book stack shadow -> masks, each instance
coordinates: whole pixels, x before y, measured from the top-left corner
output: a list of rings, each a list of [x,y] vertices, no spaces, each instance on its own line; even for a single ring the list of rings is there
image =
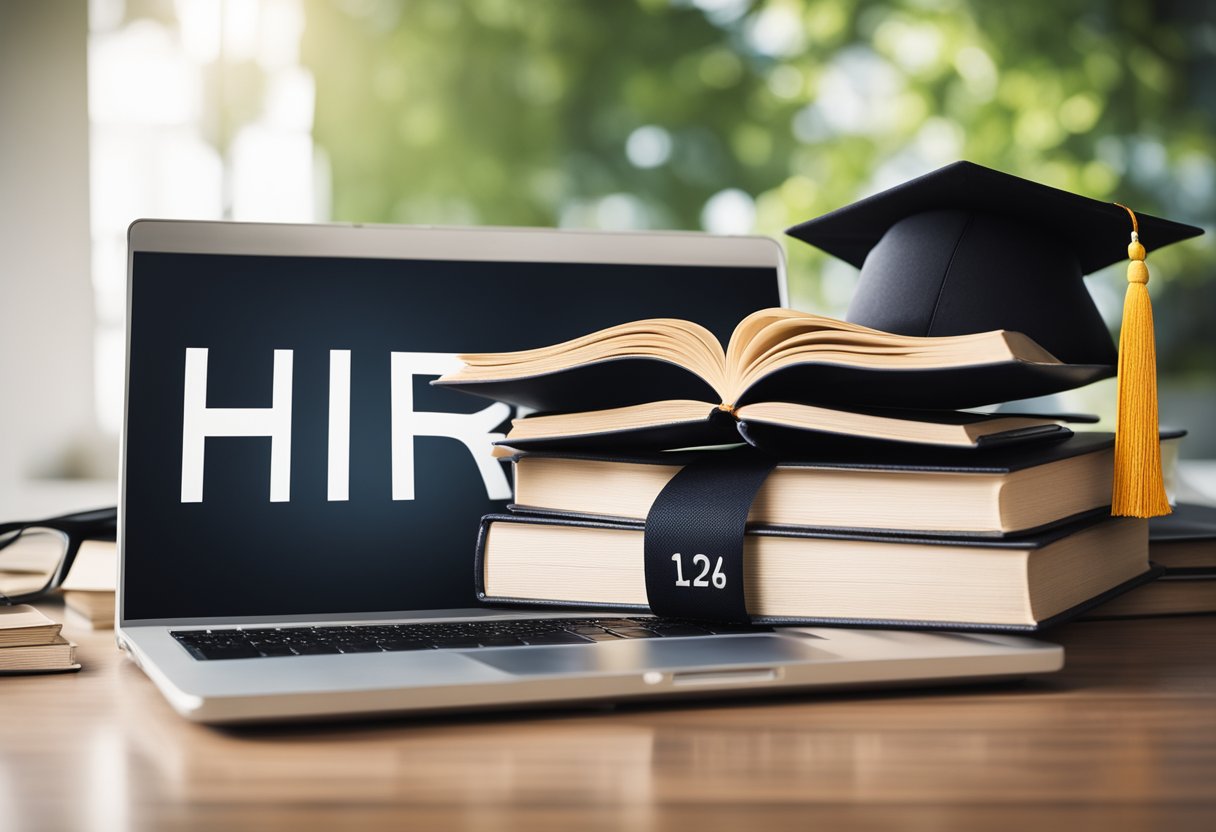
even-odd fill
[[[478,595],[485,603],[638,612],[771,623],[1033,632],[1081,614],[1159,575],[1148,559],[1149,521],[1110,516],[1114,434],[1071,429],[1061,416],[975,412],[974,408],[1067,389],[1092,381],[1093,372],[1062,364],[1028,338],[1004,331],[935,339],[900,336],[790,310],[762,310],[742,321],[725,350],[709,332],[686,321],[642,320],[537,351],[463,356],[465,367],[435,383],[539,411],[516,421],[497,449],[513,461],[515,490],[509,512],[483,518],[474,568]]]

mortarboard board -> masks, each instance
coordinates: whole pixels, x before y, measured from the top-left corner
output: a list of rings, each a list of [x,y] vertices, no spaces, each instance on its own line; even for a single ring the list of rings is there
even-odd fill
[[[876,329],[918,336],[953,335],[1002,329],[1025,333],[1064,363],[1109,366],[1112,375],[1117,358],[1114,344],[1081,278],[1125,258],[1130,218],[1122,208],[970,163],[960,161],[795,227],[786,232],[863,270],[846,319]],[[1202,229],[1137,213],[1146,251],[1201,234]]]
[[[860,268],[861,276],[846,319],[881,330],[920,336],[955,335],[1001,329],[1025,333],[1063,362],[1057,384],[1051,388],[1051,371],[1037,377],[1046,387],[1008,390],[1012,400],[1073,387],[1078,377],[1090,381],[1113,375],[1115,362],[1120,362],[1120,427],[1125,451],[1146,459],[1145,466],[1116,466],[1115,512],[1149,516],[1144,512],[1169,513],[1162,488],[1153,487],[1152,507],[1122,511],[1119,488],[1131,493],[1127,471],[1145,472],[1155,451],[1157,476],[1160,471],[1151,323],[1144,252],[1204,233],[1199,228],[1131,211],[1117,204],[1101,202],[967,162],[960,161],[789,229],[787,233]],[[1125,251],[1131,259],[1120,356],[1081,278],[1122,259]],[[1122,430],[1133,413],[1139,424],[1137,430]],[[1151,375],[1152,391],[1130,378],[1144,379]],[[1137,363],[1133,373],[1125,368],[1128,360]]]

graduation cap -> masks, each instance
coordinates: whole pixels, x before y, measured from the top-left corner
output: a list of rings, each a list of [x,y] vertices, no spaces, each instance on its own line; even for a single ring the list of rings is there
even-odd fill
[[[1150,517],[1170,511],[1160,479],[1154,351],[1145,252],[1204,233],[1199,228],[1131,211],[1118,204],[1101,202],[967,162],[960,161],[792,228],[786,232],[862,269],[846,319],[879,330],[919,336],[946,336],[1002,329],[1025,333],[1060,360],[1060,377],[1076,378],[1078,368],[1087,368],[1089,380],[1110,376],[1118,363],[1119,396],[1114,513]],[[1129,256],[1128,288],[1119,353],[1081,278],[1122,259]],[[1044,392],[1010,391],[1010,400]]]

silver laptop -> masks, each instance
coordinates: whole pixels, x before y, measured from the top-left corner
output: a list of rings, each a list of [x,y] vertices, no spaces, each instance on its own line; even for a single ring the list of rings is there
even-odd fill
[[[699,694],[760,694],[803,688],[943,682],[1047,672],[1062,666],[1060,648],[1011,637],[828,629],[752,630],[611,614],[538,612],[481,608],[474,599],[473,552],[479,517],[504,508],[511,494],[510,469],[489,453],[513,415],[512,410],[427,384],[457,365],[457,352],[513,350],[551,343],[644,316],[696,319],[724,339],[743,315],[786,301],[782,253],[772,239],[684,234],[237,224],[147,220],[133,223],[129,236],[127,381],[120,511],[117,640],[185,718],[209,723],[605,702]]]

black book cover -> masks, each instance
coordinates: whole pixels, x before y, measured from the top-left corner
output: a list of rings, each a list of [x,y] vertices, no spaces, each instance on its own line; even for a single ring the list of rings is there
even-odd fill
[[[911,446],[939,449],[986,450],[1001,446],[1061,441],[1072,435],[1071,429],[1058,424],[1037,425],[978,437],[975,446],[947,446],[924,442],[800,427],[757,419],[739,418],[707,403],[704,418],[633,428],[563,436],[524,438],[511,437],[494,443],[518,450],[589,451],[645,453],[684,448],[745,443],[762,450],[784,456],[814,453],[824,448],[864,453],[872,447]],[[982,423],[993,416],[954,411],[863,410],[851,407],[850,412],[896,419],[958,425]]]
[[[1149,524],[1150,543],[1176,541],[1216,540],[1216,507],[1198,504],[1178,503],[1169,515],[1150,519]]]
[[[1189,503],[1180,503],[1174,506],[1171,514],[1149,520],[1149,533],[1150,553],[1153,546],[1209,542],[1216,549],[1216,507]],[[1216,566],[1192,566],[1188,567],[1167,567],[1163,579],[1216,579]],[[1216,551],[1212,556],[1216,560]]]
[[[824,444],[797,456],[783,457],[779,466],[943,473],[1005,474],[1114,447],[1114,434],[1103,432],[1077,432],[1060,442],[992,448],[981,455],[967,448],[943,448],[888,442],[861,443],[855,444],[836,441]],[[548,450],[522,451],[511,458],[518,459],[528,456],[568,459],[596,460],[637,464],[687,465],[705,453],[732,453],[730,449],[707,451],[681,451],[661,453],[617,453],[584,448],[578,451],[560,452]]]

